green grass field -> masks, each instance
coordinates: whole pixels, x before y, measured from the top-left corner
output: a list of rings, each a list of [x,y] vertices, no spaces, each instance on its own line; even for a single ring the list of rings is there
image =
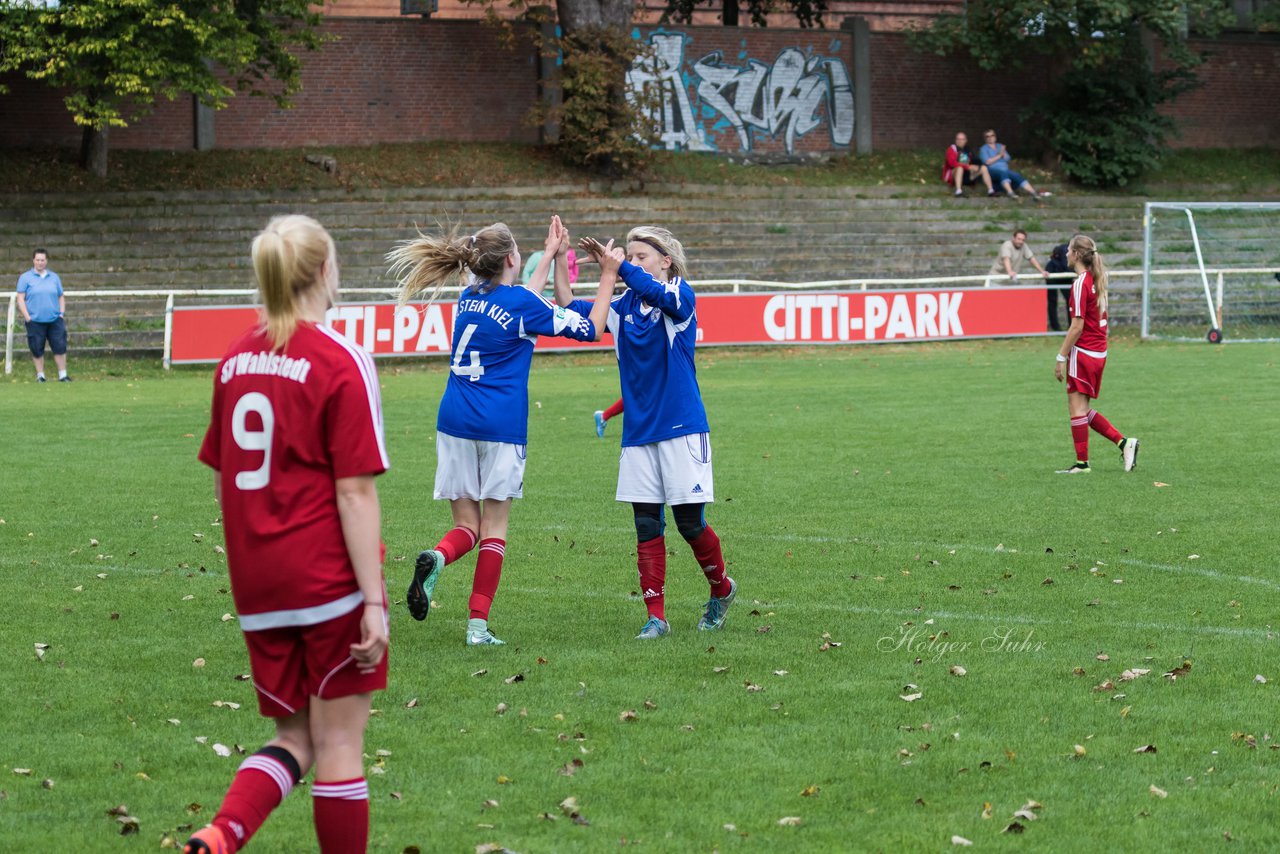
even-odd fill
[[[471,852],[490,842],[517,852],[948,851],[957,835],[988,851],[1264,851],[1280,849],[1276,607],[1279,600],[1274,496],[1280,464],[1280,347],[1115,341],[1099,410],[1144,444],[1137,472],[1123,474],[1117,452],[1094,436],[1093,474],[1069,479],[1052,473],[1073,460],[1063,390],[1052,380],[1054,342],[1039,340],[831,349],[702,351],[698,369],[714,432],[718,501],[709,512],[741,591],[722,633],[693,631],[707,588],[685,545],[671,528],[667,607],[673,635],[647,646],[631,639],[642,623],[629,508],[614,503],[618,425],[597,441],[589,415],[616,397],[616,370],[607,356],[541,357],[534,364],[526,497],[514,506],[505,571],[490,623],[508,647],[470,650],[462,645],[472,557],[446,570],[429,620],[412,622],[401,601],[414,556],[448,527],[448,506],[430,499],[441,363],[380,366],[393,470],[379,480],[393,601],[391,679],[368,729],[373,851]],[[28,363],[0,387],[0,440],[7,451],[0,501],[0,595],[9,607],[0,630],[0,847],[7,851],[150,851],[211,818],[240,758],[215,754],[214,743],[252,751],[270,736],[246,681],[247,658],[234,620],[210,475],[194,458],[208,415],[208,369],[163,373],[150,363],[73,364],[74,385],[30,383]],[[303,787],[275,813],[249,850],[312,851],[309,796]],[[124,804],[139,830],[124,837],[110,809]],[[559,806],[574,797],[581,822]],[[1013,815],[1031,800],[1035,819]]]

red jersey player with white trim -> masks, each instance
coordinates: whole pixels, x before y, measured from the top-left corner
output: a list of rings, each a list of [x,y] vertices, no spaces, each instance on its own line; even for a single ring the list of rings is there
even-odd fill
[[[222,507],[231,589],[248,649],[261,715],[275,720],[276,737],[242,763],[212,823],[192,836],[183,851],[228,854],[240,850],[314,763],[313,812],[321,852],[363,852],[367,845],[369,814],[362,760],[363,738],[373,691],[386,688],[388,631],[380,536],[380,509],[373,478],[387,469],[379,386],[370,355],[324,325],[325,314],[337,298],[338,271],[333,240],[321,225],[309,217],[294,215],[274,218],[253,242],[252,257],[265,311],[265,323],[249,330],[231,347],[215,372],[211,422],[198,458],[215,470],[215,489]]]
[[[1073,284],[1068,306],[1071,322],[1055,362],[1055,378],[1062,383],[1065,371],[1071,431],[1077,459],[1075,465],[1057,472],[1061,474],[1090,473],[1088,452],[1089,430],[1093,429],[1118,446],[1125,472],[1136,468],[1139,440],[1133,437],[1125,437],[1103,416],[1092,408],[1091,401],[1099,396],[1108,350],[1108,277],[1106,267],[1093,239],[1084,235],[1075,235],[1069,243],[1067,261],[1078,274]]]

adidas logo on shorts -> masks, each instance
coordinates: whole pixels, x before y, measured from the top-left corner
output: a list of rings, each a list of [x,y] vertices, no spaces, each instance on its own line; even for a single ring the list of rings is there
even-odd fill
[[[697,494],[702,494],[703,490],[700,484],[695,484],[690,493]]]

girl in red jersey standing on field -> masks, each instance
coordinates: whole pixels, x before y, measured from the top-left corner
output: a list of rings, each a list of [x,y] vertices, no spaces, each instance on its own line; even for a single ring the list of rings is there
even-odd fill
[[[1056,358],[1055,377],[1061,383],[1065,373],[1071,431],[1077,459],[1075,465],[1057,472],[1063,474],[1089,473],[1088,441],[1090,427],[1119,447],[1125,472],[1136,468],[1139,442],[1135,437],[1125,437],[1104,417],[1091,407],[1091,401],[1098,397],[1107,355],[1108,339],[1108,277],[1106,267],[1093,239],[1084,235],[1076,235],[1069,243],[1067,262],[1078,274],[1073,284],[1068,306],[1071,323]]]
[[[346,854],[366,851],[369,821],[368,792],[362,765],[363,735],[370,712],[372,692],[386,688],[388,632],[380,537],[380,508],[373,478],[387,469],[379,386],[370,356],[322,324],[338,293],[338,271],[333,240],[321,225],[308,217],[293,215],[274,218],[252,243],[252,256],[266,322],[249,330],[233,344],[215,372],[211,422],[198,457],[215,470],[215,492],[221,504],[232,593],[247,647],[261,715],[275,720],[276,737],[242,763],[211,824],[193,834],[183,849],[186,854],[232,854],[242,847],[314,764],[313,813],[320,852]]]

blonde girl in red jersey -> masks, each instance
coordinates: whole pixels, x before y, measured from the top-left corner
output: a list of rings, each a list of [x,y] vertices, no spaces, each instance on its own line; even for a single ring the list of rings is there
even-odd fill
[[[1136,468],[1139,439],[1124,436],[1104,417],[1092,408],[1091,401],[1098,397],[1107,355],[1108,339],[1108,277],[1106,267],[1093,239],[1084,235],[1076,235],[1069,243],[1067,261],[1077,274],[1068,303],[1071,322],[1055,362],[1055,378],[1062,383],[1065,375],[1071,431],[1077,462],[1059,474],[1078,474],[1091,472],[1088,454],[1089,429],[1093,429],[1119,447],[1125,472]]]
[[[241,764],[211,824],[193,834],[184,847],[185,854],[231,854],[242,848],[314,764],[312,802],[318,849],[327,854],[366,851],[369,820],[368,792],[363,769],[363,737],[374,691],[386,688],[388,634],[380,536],[380,507],[373,479],[387,468],[378,380],[370,356],[323,324],[337,296],[338,271],[333,240],[320,224],[306,216],[275,217],[252,243],[252,256],[266,321],[246,331],[230,348],[215,372],[211,422],[198,458],[215,470],[215,491],[221,504],[232,593],[246,643],[261,715],[275,720],[275,738]]]

